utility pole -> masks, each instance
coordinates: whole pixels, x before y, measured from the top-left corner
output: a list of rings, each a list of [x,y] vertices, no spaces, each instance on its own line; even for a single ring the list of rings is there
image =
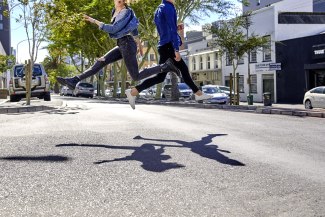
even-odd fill
[[[27,61],[25,61],[26,66],[25,75],[26,92],[26,105],[30,105],[31,97],[31,89],[32,73],[32,67],[31,60],[29,59],[27,64]]]
[[[251,95],[251,82],[250,65],[250,58],[251,52],[252,51],[248,50],[247,55],[248,55],[247,59],[248,71],[248,76],[247,80],[248,86],[248,92],[247,99],[248,105],[253,105],[253,95]],[[244,15],[245,19],[246,38],[247,42],[249,38],[249,28],[251,24],[250,19],[250,14],[248,13]]]

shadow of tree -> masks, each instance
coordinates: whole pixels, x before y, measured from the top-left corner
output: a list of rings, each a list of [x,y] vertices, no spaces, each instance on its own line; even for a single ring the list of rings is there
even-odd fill
[[[120,146],[102,145],[80,144],[60,144],[55,147],[86,147],[114,149],[131,150],[135,151],[130,155],[122,158],[118,158],[111,160],[105,160],[94,162],[94,164],[98,164],[122,161],[137,161],[142,163],[141,167],[147,171],[156,172],[163,172],[167,170],[179,168],[184,167],[184,165],[179,164],[171,162],[162,162],[172,158],[168,155],[163,155],[165,146],[161,145],[151,144],[144,144],[140,147],[126,146]],[[158,150],[155,146],[159,146]],[[175,147],[180,147],[179,145]]]
[[[242,162],[232,159],[222,154],[221,152],[227,153],[231,153],[229,151],[225,150],[219,149],[217,145],[209,145],[212,141],[213,138],[219,136],[225,136],[228,134],[209,134],[206,136],[201,138],[201,140],[194,141],[192,142],[188,142],[180,140],[174,140],[154,139],[146,138],[139,136],[134,137],[135,140],[155,141],[160,142],[172,142],[177,143],[181,145],[185,148],[190,148],[191,151],[201,156],[209,159],[218,161],[219,163],[226,164],[233,166],[246,166]],[[167,146],[169,145],[164,145]]]
[[[49,155],[47,156],[15,156],[1,157],[0,160],[5,161],[33,161],[50,162],[61,162],[68,161],[71,159],[69,158],[64,156],[54,155]]]

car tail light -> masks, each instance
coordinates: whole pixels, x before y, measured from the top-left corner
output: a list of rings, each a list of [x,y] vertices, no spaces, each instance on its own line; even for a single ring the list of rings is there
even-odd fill
[[[49,83],[49,80],[47,76],[45,76],[44,79],[45,79],[45,83]]]

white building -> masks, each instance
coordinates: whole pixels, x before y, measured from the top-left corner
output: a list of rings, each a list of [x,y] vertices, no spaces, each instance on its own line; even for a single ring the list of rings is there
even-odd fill
[[[263,99],[263,92],[271,92],[273,101],[277,103],[276,83],[277,71],[270,69],[270,64],[276,63],[276,58],[275,43],[279,41],[303,37],[307,36],[316,35],[325,30],[325,24],[308,24],[304,23],[290,24],[285,24],[279,23],[279,15],[283,12],[313,12],[313,0],[292,0],[284,0],[260,9],[253,12],[251,16],[252,24],[249,29],[249,34],[253,33],[256,35],[268,37],[270,38],[270,49],[264,47],[263,51],[252,52],[250,59],[250,65],[252,94],[255,102],[261,102]],[[248,60],[247,56],[244,56],[243,63],[238,66],[237,71],[240,75],[240,101],[247,101],[248,89],[247,81],[248,75]],[[233,69],[226,61],[226,57],[222,56],[222,72],[223,76],[222,80],[223,84],[227,84],[229,81],[229,76]]]
[[[215,84],[222,85],[221,59],[219,55],[218,49],[213,47],[209,47],[209,41],[207,40],[194,43],[188,45],[188,60],[189,70],[193,80],[197,86],[209,84]]]

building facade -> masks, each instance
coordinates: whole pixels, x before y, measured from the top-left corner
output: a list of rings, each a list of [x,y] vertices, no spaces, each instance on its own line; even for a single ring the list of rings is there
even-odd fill
[[[283,74],[281,66],[285,67],[286,61],[282,59],[277,58],[278,54],[277,47],[278,42],[283,41],[317,35],[325,30],[325,22],[322,22],[324,15],[320,14],[315,18],[313,12],[313,0],[300,0],[298,5],[304,5],[304,7],[297,7],[296,0],[283,0],[266,7],[260,9],[253,12],[251,16],[252,24],[249,28],[249,33],[269,38],[269,45],[262,48],[256,51],[252,51],[250,57],[245,55],[237,69],[240,76],[239,82],[240,96],[240,101],[246,101],[249,89],[248,82],[248,64],[250,64],[251,84],[252,95],[255,102],[263,102],[263,93],[270,92],[272,97],[273,102],[290,102],[289,98],[283,98],[283,94],[286,90],[287,86],[282,86],[278,84],[279,80],[278,74]],[[222,63],[223,83],[227,84],[229,79],[229,75],[234,72],[231,65],[227,64],[226,56],[222,56]],[[291,100],[297,102],[301,99],[302,92],[299,92],[299,98],[295,97]],[[288,86],[292,85],[287,83]]]
[[[244,13],[248,11],[254,11],[271,5],[278,2],[283,1],[287,1],[285,0],[249,0],[249,5],[247,6],[243,5],[243,11]],[[313,12],[324,12],[325,10],[325,0],[313,0]],[[296,9],[300,10],[301,8],[302,10],[307,6],[305,5],[309,4],[303,1],[298,1],[298,0],[292,5],[292,9]]]
[[[0,0],[0,54],[5,55],[11,55],[11,51],[10,32],[10,19],[4,15],[4,11],[8,10],[8,7],[5,5],[3,0]]]
[[[193,80],[197,86],[207,85],[208,84],[212,84],[221,85],[222,83],[221,59],[219,54],[219,50],[215,47],[209,46],[209,41],[206,40],[194,43],[188,45],[188,62],[189,70]]]
[[[277,62],[281,62],[281,70],[276,73],[277,81],[277,86],[276,86],[278,98],[278,102],[293,103],[302,103],[305,92],[317,86],[325,86],[325,34],[317,34],[317,35],[281,41],[282,42],[276,44],[276,56]]]

